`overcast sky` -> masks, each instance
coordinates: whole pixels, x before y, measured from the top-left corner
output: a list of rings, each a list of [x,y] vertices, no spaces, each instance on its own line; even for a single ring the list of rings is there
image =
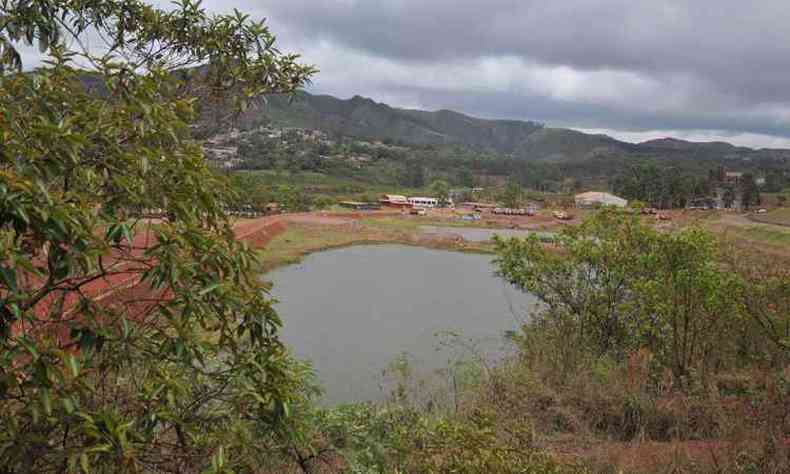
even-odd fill
[[[552,125],[606,133],[632,141],[667,136],[700,140],[723,140],[750,146],[790,146],[790,0],[289,0],[204,0],[205,8],[224,13],[235,8],[267,19],[283,51],[295,51],[321,69],[309,90],[349,98],[357,93],[391,105],[432,110],[446,108],[481,117],[537,120]]]

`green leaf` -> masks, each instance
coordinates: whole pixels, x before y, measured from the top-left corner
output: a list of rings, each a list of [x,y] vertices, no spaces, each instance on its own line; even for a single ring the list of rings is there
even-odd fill
[[[18,341],[32,356],[34,360],[39,359],[39,353],[35,345],[24,336],[20,338],[19,337]]]
[[[66,358],[67,364],[71,371],[72,376],[76,378],[79,374],[80,370],[80,364],[76,357],[72,354],[68,354]]]
[[[125,317],[122,317],[121,320],[122,324],[123,336],[124,339],[128,339],[131,333],[131,330],[128,321]]]
[[[72,415],[75,411],[75,407],[74,403],[70,397],[65,397],[63,398],[62,399],[62,403],[67,414]]]
[[[80,465],[85,474],[90,473],[90,468],[89,459],[87,453],[83,452],[80,456]]]
[[[199,295],[202,296],[206,295],[207,293],[211,292],[220,286],[220,283],[214,283],[206,287],[199,292]]]
[[[41,397],[42,405],[45,412],[48,416],[52,414],[52,401],[50,392],[48,388],[43,388],[40,393]]]
[[[127,241],[130,245],[133,243],[133,236],[131,230],[131,228],[126,224],[122,224],[121,227],[123,234]]]
[[[13,292],[18,292],[16,272],[13,268],[9,268],[4,266],[0,266],[0,276],[5,284],[5,286]]]

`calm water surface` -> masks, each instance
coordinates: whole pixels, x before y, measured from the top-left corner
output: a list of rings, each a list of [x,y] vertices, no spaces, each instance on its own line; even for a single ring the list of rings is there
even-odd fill
[[[494,275],[490,256],[393,245],[366,245],[322,252],[308,256],[302,263],[277,270],[267,275],[266,279],[274,283],[273,295],[280,300],[276,307],[284,322],[283,337],[298,357],[311,360],[326,392],[324,401],[329,404],[380,399],[384,396],[381,386],[381,371],[400,354],[408,353],[413,363],[423,371],[446,367],[451,356],[446,349],[441,351],[437,331],[456,331],[479,342],[481,348],[492,353],[502,353],[504,331],[516,328],[534,306],[534,298],[515,289]]]

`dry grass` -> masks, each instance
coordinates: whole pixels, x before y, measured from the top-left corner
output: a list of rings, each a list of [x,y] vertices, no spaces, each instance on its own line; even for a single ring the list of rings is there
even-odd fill
[[[777,394],[772,384],[778,380],[776,374],[768,375],[768,386],[754,382],[766,377],[765,373],[750,372],[739,374],[739,378],[748,381],[748,390],[738,395],[729,394],[727,374],[700,393],[683,393],[656,385],[648,367],[638,360],[645,355],[635,354],[628,363],[618,364],[591,361],[583,363],[561,379],[557,377],[557,368],[540,358],[522,358],[501,366],[471,405],[497,413],[499,429],[506,432],[513,423],[530,425],[534,431],[536,442],[560,460],[590,467],[593,472],[691,473],[702,472],[732,472],[777,473],[790,472],[790,422],[786,398]],[[544,353],[551,357],[552,349],[546,348]]]
[[[776,208],[764,214],[754,214],[751,219],[758,222],[790,227],[790,208]]]
[[[740,214],[721,212],[711,213],[707,218],[695,222],[720,237],[727,244],[740,251],[748,251],[754,260],[762,262],[770,268],[785,265],[790,265],[790,228],[784,227],[774,224],[756,222]]]
[[[354,220],[347,223],[327,225],[302,222],[289,224],[287,230],[272,240],[261,252],[264,272],[277,267],[297,263],[307,254],[329,249],[361,244],[389,243],[482,253],[491,251],[492,245],[488,243],[471,243],[453,238],[440,238],[421,235],[419,228],[427,222],[400,218],[375,218],[377,219]]]

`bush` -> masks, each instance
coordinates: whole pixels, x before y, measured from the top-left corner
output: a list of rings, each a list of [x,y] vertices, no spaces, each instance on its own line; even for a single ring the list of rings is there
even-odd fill
[[[742,280],[736,275],[724,270],[718,262],[716,242],[710,234],[700,229],[690,228],[673,233],[660,233],[648,227],[638,218],[616,210],[608,209],[598,212],[578,227],[565,229],[555,239],[554,246],[548,248],[534,235],[527,239],[497,239],[497,267],[504,278],[538,297],[545,304],[540,323],[561,331],[575,347],[592,349],[600,356],[607,356],[619,361],[640,348],[648,348],[661,366],[672,371],[677,384],[688,384],[693,376],[704,378],[735,350],[732,336],[740,317]]]

